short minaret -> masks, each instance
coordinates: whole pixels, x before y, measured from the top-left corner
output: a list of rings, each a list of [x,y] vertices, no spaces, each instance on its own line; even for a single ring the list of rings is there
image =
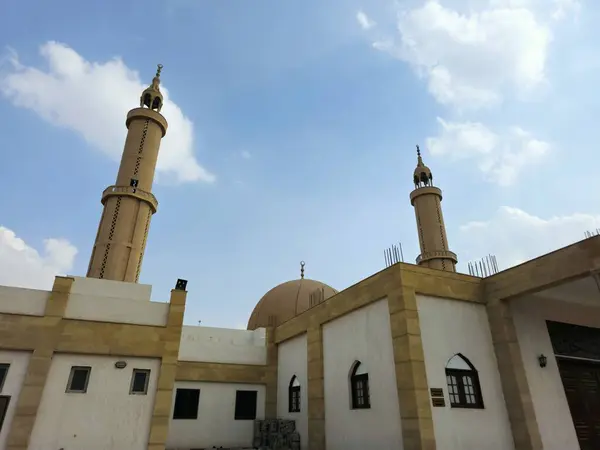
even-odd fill
[[[419,147],[417,146],[418,163],[414,173],[414,180],[415,188],[410,195],[411,203],[414,207],[416,216],[421,254],[417,257],[416,264],[434,269],[456,272],[457,255],[448,249],[448,244],[441,206],[442,190],[433,186],[433,177],[430,169],[423,163]]]
[[[104,206],[87,273],[87,277],[130,282],[138,282],[151,218],[157,210],[158,202],[151,192],[161,139],[165,136],[168,124],[166,120],[160,113],[163,103],[163,97],[160,91],[160,73],[163,65],[159,66],[150,86],[143,91],[140,100],[140,107],[129,110],[126,120],[128,131],[121,161],[115,185],[111,186],[104,190],[101,201]]]

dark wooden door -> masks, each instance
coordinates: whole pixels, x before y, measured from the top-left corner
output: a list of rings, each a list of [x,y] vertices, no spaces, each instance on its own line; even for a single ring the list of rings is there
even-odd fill
[[[581,450],[600,450],[600,365],[589,362],[557,358],[559,369]]]

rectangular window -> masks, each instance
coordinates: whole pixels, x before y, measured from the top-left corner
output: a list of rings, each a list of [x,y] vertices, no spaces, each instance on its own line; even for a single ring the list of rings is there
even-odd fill
[[[200,391],[199,389],[177,389],[176,392],[173,419],[198,419],[198,411]]]
[[[235,420],[256,420],[257,398],[257,391],[241,390],[236,391],[235,414]]]
[[[91,371],[91,367],[87,366],[72,366],[66,390],[67,393],[86,393],[89,381]]]
[[[0,392],[2,391],[8,372],[10,365],[8,364],[0,364]]]
[[[2,431],[2,429],[4,421],[8,407],[10,400],[10,396],[0,396],[0,431]]]
[[[366,374],[361,374],[352,376],[351,380],[352,398],[352,409],[370,409],[370,402],[369,383],[368,374],[364,373]]]
[[[473,408],[480,409],[484,407],[477,375],[475,371],[456,369],[446,369],[447,384],[451,407],[462,408]]]
[[[130,394],[146,395],[147,394],[150,376],[150,370],[146,369],[133,369],[130,390]]]
[[[450,400],[451,405],[460,405],[460,398],[459,396],[458,383],[455,375],[447,375],[447,381],[448,389]]]

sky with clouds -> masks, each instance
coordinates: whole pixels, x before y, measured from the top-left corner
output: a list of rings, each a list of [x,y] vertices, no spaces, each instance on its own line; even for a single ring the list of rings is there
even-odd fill
[[[153,285],[153,300],[165,301],[177,278],[189,279],[186,323],[242,328],[259,298],[274,285],[299,277],[299,261],[306,260],[306,275],[341,290],[384,268],[384,249],[401,241],[407,263],[418,255],[414,214],[409,202],[417,143],[444,194],[443,207],[451,250],[459,254],[459,270],[466,272],[467,262],[493,253],[503,269],[582,239],[585,232],[600,228],[600,183],[595,129],[600,110],[600,96],[596,86],[600,68],[598,51],[600,6],[588,0],[343,0],[291,2],[205,2],[197,0],[110,0],[94,3],[65,0],[5,0],[0,45],[0,284],[49,289],[56,274],[85,275],[101,211],[100,192],[114,182],[126,132],[125,118],[154,74],[157,62],[163,64],[164,109],[170,128],[162,143],[154,192],[161,205],[153,219],[140,282]]]

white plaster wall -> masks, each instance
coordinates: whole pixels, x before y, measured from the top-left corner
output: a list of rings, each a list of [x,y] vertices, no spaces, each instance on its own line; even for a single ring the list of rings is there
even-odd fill
[[[50,295],[50,291],[37,290],[5,286],[0,286],[0,313],[40,316],[44,315],[46,304]]]
[[[5,364],[10,364],[7,377],[0,393],[2,396],[7,395],[11,397],[2,428],[0,431],[0,449],[4,449],[5,447],[19,395],[25,376],[31,354],[30,352],[0,351],[0,363]]]
[[[67,449],[110,450],[146,450],[147,446],[160,363],[159,359],[113,357],[55,354],[53,358],[36,420],[31,437],[29,450]],[[72,366],[92,366],[87,392],[83,394],[65,392],[70,372]],[[147,395],[129,395],[132,372],[134,368],[152,370]],[[127,361],[127,367],[123,369],[114,368],[115,361]]]
[[[266,347],[266,330],[262,328],[251,330],[230,329],[199,326],[183,326],[179,353],[179,361],[193,361],[261,365],[265,365],[267,360]]]
[[[308,399],[307,358],[307,335],[303,334],[280,344],[278,347],[278,368],[277,417],[284,419],[295,420],[296,425],[296,429],[300,434],[302,450],[308,450]],[[289,412],[289,390],[290,381],[294,375],[300,384],[300,412]]]
[[[71,294],[68,301],[65,313],[65,318],[94,321],[162,326],[166,325],[168,314],[169,304],[146,300],[112,297],[105,297],[98,295]]]
[[[479,304],[418,295],[417,300],[428,384],[430,388],[443,388],[446,407],[432,407],[435,434],[438,450],[455,450],[474,449],[497,450],[515,450],[496,360],[485,306]],[[467,409],[450,407],[445,371],[447,362],[457,353],[461,353],[470,360],[478,372],[484,405],[484,409]]]
[[[223,447],[252,447],[254,420],[234,420],[236,390],[257,390],[257,419],[264,419],[265,409],[265,386],[257,385],[225,383],[189,382],[175,382],[171,412],[172,416],[177,388],[200,389],[198,418],[194,420],[188,419],[171,419],[166,448],[171,449],[179,449]]]
[[[152,286],[150,285],[110,280],[71,276],[74,280],[71,290],[71,294],[77,294],[85,296],[99,296],[104,298],[109,297],[125,299],[150,301]]]
[[[600,328],[600,309],[531,296],[511,301],[511,307],[522,357],[544,450],[578,450],[579,446],[569,408],[546,324],[547,320]],[[542,353],[549,359],[546,368],[540,368],[537,358]]]
[[[403,448],[399,407],[397,393],[394,361],[388,305],[386,298],[323,325],[326,444],[328,450],[349,450],[358,449],[397,450]],[[371,409],[351,410],[349,379],[351,367],[356,359],[366,366],[369,376]]]

